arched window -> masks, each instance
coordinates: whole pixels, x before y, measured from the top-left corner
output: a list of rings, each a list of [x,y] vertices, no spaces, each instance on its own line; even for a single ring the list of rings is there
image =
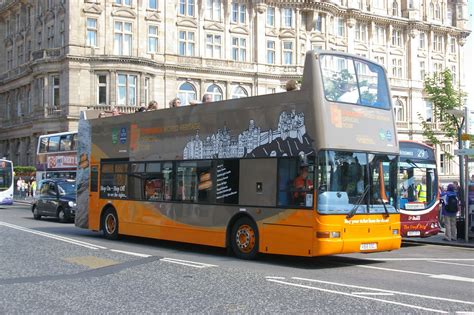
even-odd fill
[[[392,15],[394,16],[398,16],[398,5],[397,1],[393,1],[392,6]]]
[[[401,100],[397,98],[394,103],[394,109],[397,123],[398,122],[403,122],[406,120],[405,117],[405,108],[404,104]]]
[[[430,2],[430,14],[432,19],[434,19],[435,16],[434,11],[434,6],[433,2]]]
[[[212,97],[212,101],[219,101],[223,99],[223,94],[221,89],[218,85],[214,84],[212,85],[211,85],[207,88],[207,92],[206,93],[211,95]]]
[[[187,82],[181,85],[178,91],[178,96],[181,100],[181,104],[185,105],[189,105],[191,100],[196,100],[196,91],[194,87],[191,83]]]
[[[238,86],[236,87],[235,87],[232,93],[232,99],[236,99],[241,98],[248,97],[248,93],[247,92],[243,87],[239,86]]]
[[[436,3],[435,8],[435,18],[439,20],[440,18],[441,20],[441,12],[439,3]]]

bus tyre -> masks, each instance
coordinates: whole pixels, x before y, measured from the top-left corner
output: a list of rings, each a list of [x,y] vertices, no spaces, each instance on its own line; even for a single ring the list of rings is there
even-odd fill
[[[40,216],[37,208],[36,206],[34,207],[33,208],[33,218],[36,220],[40,220],[41,218],[41,214]]]
[[[102,218],[102,227],[103,233],[105,238],[112,240],[115,240],[119,238],[118,230],[119,224],[118,217],[116,212],[113,208],[109,208],[104,211]]]
[[[247,217],[242,217],[235,222],[232,228],[231,235],[231,244],[232,250],[237,257],[243,259],[254,259],[258,252],[258,230],[256,225],[254,221]]]

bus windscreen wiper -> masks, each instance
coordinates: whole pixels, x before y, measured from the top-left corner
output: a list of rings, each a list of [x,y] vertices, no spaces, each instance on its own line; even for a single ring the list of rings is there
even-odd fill
[[[380,202],[381,201],[385,211],[387,217],[389,217],[389,212],[385,202],[382,198],[379,198]]]
[[[367,185],[365,188],[363,193],[359,198],[354,206],[351,210],[346,216],[347,219],[349,219],[354,216],[358,208],[361,204],[369,190],[370,186],[371,185]]]
[[[418,166],[418,164],[413,161],[409,159],[406,159],[406,162],[414,167],[418,169],[423,170],[423,169]]]

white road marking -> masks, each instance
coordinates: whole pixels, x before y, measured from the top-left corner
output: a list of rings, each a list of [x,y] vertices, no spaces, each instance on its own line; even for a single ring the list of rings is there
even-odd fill
[[[142,257],[147,258],[147,257],[151,257],[152,255],[138,253],[126,251],[113,249],[110,249],[110,251],[114,252],[121,253],[134,256]]]
[[[177,259],[171,258],[163,258],[159,260],[161,261],[178,264],[192,267],[197,268],[202,268],[215,267],[219,267],[216,265],[209,264],[198,262],[190,261]]]
[[[378,261],[429,261],[433,260],[440,261],[474,261],[474,258],[424,258],[376,258],[370,257],[372,258],[364,258],[365,260]]]
[[[345,287],[352,288],[367,290],[371,290],[379,292],[391,293],[401,295],[406,295],[412,297],[416,297],[435,300],[439,300],[443,301],[463,304],[474,305],[474,302],[453,299],[434,296],[430,296],[413,293],[400,291],[388,290],[376,288],[362,286],[352,285],[334,282],[320,280],[304,278],[296,277],[292,277],[292,279],[326,284]]]
[[[266,276],[266,279],[273,279],[284,280],[285,278],[286,277],[272,276]]]
[[[431,260],[428,262],[443,264],[447,264],[460,266],[464,266],[474,268],[474,265],[464,264],[459,263],[447,262],[435,260]]]
[[[394,296],[394,294],[392,293],[376,292],[352,292],[351,294],[360,295],[364,295],[381,296]]]
[[[304,288],[314,290],[331,293],[348,296],[356,298],[377,301],[384,303],[391,304],[417,309],[433,312],[441,313],[445,314],[450,313],[442,310],[427,308],[423,307],[409,304],[392,301],[385,300],[366,296],[349,293],[333,290],[326,289],[305,285],[288,282],[283,281],[274,279],[267,279],[267,281],[273,282],[286,285]]]
[[[440,275],[424,273],[411,271],[379,267],[372,266],[358,265],[353,265],[361,268],[374,269],[387,271],[403,273],[415,274],[420,275],[427,276],[434,279],[440,279],[458,281],[470,282],[474,282],[474,278],[469,278],[450,275]]]
[[[91,249],[97,250],[98,249],[106,249],[106,247],[101,246],[81,241],[66,237],[53,234],[39,231],[23,227],[0,221],[0,225],[14,229],[22,231],[41,236],[57,240],[76,245]]]

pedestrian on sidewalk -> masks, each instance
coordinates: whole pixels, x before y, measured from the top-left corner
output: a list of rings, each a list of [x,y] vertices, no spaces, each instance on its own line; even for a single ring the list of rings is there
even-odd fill
[[[457,213],[459,209],[459,202],[457,193],[453,184],[449,184],[447,188],[446,194],[442,197],[443,203],[443,213],[444,221],[446,229],[445,234],[445,238],[442,240],[449,241],[457,241],[457,229],[456,225]]]

